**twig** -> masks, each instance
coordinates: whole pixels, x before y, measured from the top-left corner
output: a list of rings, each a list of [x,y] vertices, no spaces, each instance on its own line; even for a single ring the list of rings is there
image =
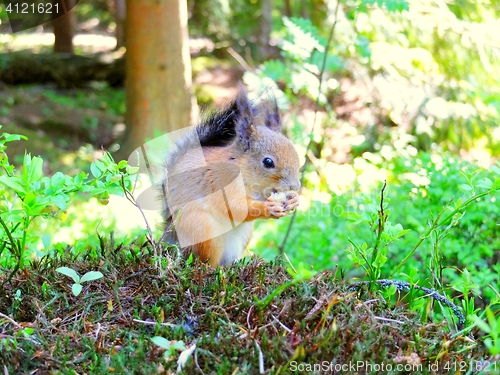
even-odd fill
[[[178,324],[166,323],[162,323],[150,321],[146,321],[138,319],[132,319],[132,321],[143,324],[148,325],[152,325],[156,326],[158,324],[162,326],[173,327],[179,327],[182,325]]]
[[[335,10],[335,20],[331,28],[329,36],[327,42],[325,46],[323,59],[321,68],[318,79],[319,80],[318,89],[318,95],[315,102],[315,109],[312,128],[309,135],[309,141],[305,152],[306,160],[303,165],[301,171],[301,177],[300,181],[302,186],[304,181],[305,175],[305,168],[307,164],[307,157],[308,153],[311,148],[313,140],[313,136],[316,125],[322,86],[324,73],[326,69],[326,65],[329,47],[333,39],[334,33],[338,20],[338,13],[340,6],[341,1],[338,0]],[[279,248],[280,254],[283,254],[286,243],[290,235],[290,233],[296,217],[297,212],[296,209],[293,213],[290,221],[284,238]]]
[[[2,282],[1,287],[3,287],[6,283],[10,281],[14,275],[20,268],[20,264],[22,261],[21,256],[22,258],[22,250],[18,241],[16,250],[16,243],[13,238],[11,232],[8,228],[7,226],[0,216],[0,223],[4,229],[8,237],[11,244],[11,249],[16,251],[19,255],[19,260],[13,270],[6,279]]]
[[[250,321],[251,312],[252,312],[255,306],[255,305],[252,304],[249,309],[248,313],[247,314],[247,318],[246,320],[248,329],[251,330],[251,326]]]
[[[286,326],[281,322],[273,315],[271,315],[274,320],[288,333],[291,333],[292,331],[292,329],[291,329]]]
[[[124,179],[124,175],[122,173],[121,178],[121,185],[124,192],[125,196],[140,212],[146,225],[147,231],[148,232],[147,239],[153,248],[156,258],[160,257],[160,252],[157,245],[154,240],[152,230],[142,208],[138,205],[134,197],[130,191],[126,188]],[[159,263],[157,259],[157,264],[156,265],[159,269]]]
[[[384,183],[383,187],[381,191],[380,204],[380,210],[378,214],[378,221],[377,236],[373,250],[371,263],[373,264],[375,261],[377,257],[380,243],[382,236],[385,224],[387,217],[386,219],[383,206],[384,198],[384,194],[387,184],[386,180]]]
[[[376,316],[374,316],[375,319],[383,321],[392,322],[400,324],[404,324],[405,322],[398,320],[387,318]]]
[[[247,71],[249,72],[253,72],[254,71],[246,62],[242,56],[235,51],[232,47],[228,47],[227,50],[230,55]]]
[[[411,289],[415,289],[420,290],[427,293],[427,297],[430,297],[446,305],[451,309],[453,313],[458,319],[458,323],[457,325],[459,329],[462,329],[466,322],[466,320],[463,314],[458,307],[444,296],[434,289],[423,287],[416,285],[412,285],[408,282],[397,280],[380,279],[375,282],[383,288],[387,288],[393,285],[395,286],[397,290],[404,291],[411,291]],[[358,289],[363,285],[368,285],[371,283],[368,281],[362,281],[351,284],[351,290]]]
[[[3,318],[7,320],[15,326],[17,327],[15,328],[21,329],[22,327],[21,325],[8,316],[0,312],[0,318]]]
[[[265,373],[264,364],[264,359],[262,351],[257,341],[255,341],[255,345],[258,351],[259,367],[259,372],[260,374],[264,374]]]

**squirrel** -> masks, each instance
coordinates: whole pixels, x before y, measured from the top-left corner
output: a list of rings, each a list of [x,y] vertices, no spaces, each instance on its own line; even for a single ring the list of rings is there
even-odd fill
[[[167,242],[178,242],[186,256],[192,253],[213,266],[230,264],[241,256],[250,241],[255,219],[281,218],[291,213],[299,204],[298,191],[300,187],[299,172],[299,159],[293,145],[281,132],[282,125],[277,104],[273,98],[256,103],[249,100],[244,90],[240,89],[238,96],[224,109],[213,112],[182,139],[176,142],[174,148],[168,153],[164,167],[165,174],[161,186],[161,196],[163,203]]]

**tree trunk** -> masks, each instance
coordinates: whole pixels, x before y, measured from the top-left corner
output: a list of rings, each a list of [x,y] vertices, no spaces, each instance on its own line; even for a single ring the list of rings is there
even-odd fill
[[[53,20],[53,30],[55,38],[54,47],[54,52],[58,53],[73,54],[73,39],[76,20],[75,15],[74,8],[75,4],[75,0],[68,0],[61,2],[65,8],[65,14]]]
[[[261,0],[261,4],[262,16],[260,21],[259,44],[260,49],[261,53],[261,59],[266,60],[272,55],[272,51],[270,43],[270,37],[272,29],[272,0]]]
[[[126,15],[126,0],[114,0],[114,10],[116,26],[116,32],[115,30],[117,44],[116,45],[117,49],[121,47],[125,46],[125,37]]]
[[[127,110],[126,121],[128,138],[118,156],[127,157],[124,153],[130,152],[147,141],[167,132],[187,126],[191,124],[191,113],[194,107],[192,103],[191,86],[192,81],[188,39],[186,0],[127,0],[126,8],[126,96]]]
[[[291,0],[286,0],[284,1],[285,11],[285,16],[290,18],[292,15]]]

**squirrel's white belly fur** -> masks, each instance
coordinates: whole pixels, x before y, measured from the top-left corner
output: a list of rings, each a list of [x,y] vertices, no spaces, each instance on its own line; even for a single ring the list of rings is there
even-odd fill
[[[221,240],[223,241],[223,249],[224,247],[222,258],[220,262],[221,265],[228,265],[230,264],[241,256],[245,248],[251,237],[253,229],[253,222],[244,222],[239,225],[235,228],[226,233],[221,236]]]

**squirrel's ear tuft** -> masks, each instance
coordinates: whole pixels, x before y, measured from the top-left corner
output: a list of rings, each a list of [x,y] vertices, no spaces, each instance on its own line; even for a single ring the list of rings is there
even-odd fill
[[[235,113],[236,118],[241,121],[240,127],[241,126],[247,127],[253,124],[254,115],[252,105],[243,87],[241,85],[240,90],[238,95],[234,101],[231,106],[231,110]]]
[[[240,91],[238,95],[230,108],[234,111],[236,120],[236,131],[239,137],[239,142],[243,147],[244,151],[247,151],[250,147],[251,140],[255,132],[254,116],[252,104],[250,100],[249,100],[243,87],[240,87]]]
[[[197,127],[197,131],[201,146],[222,147],[226,146],[232,143],[237,135],[239,140],[242,139],[246,144],[253,132],[253,124],[254,120],[251,103],[248,99],[242,87],[238,96],[229,106],[220,111],[215,111],[208,113],[204,121]]]
[[[271,130],[277,132],[281,132],[282,124],[279,109],[275,98],[273,98],[268,100],[265,106],[264,112],[265,116],[265,125]]]

